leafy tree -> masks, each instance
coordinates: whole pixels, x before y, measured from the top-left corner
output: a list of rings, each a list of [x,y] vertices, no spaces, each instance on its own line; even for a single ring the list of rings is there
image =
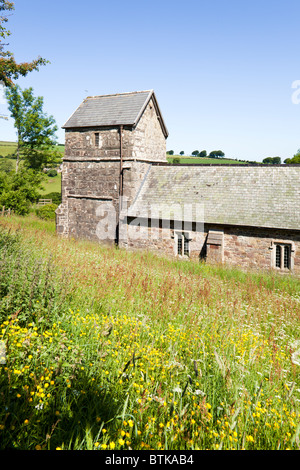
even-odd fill
[[[224,157],[225,155],[225,153],[220,150],[212,150],[214,151],[210,152],[209,157],[213,158]]]
[[[170,150],[168,151],[167,152],[168,155],[173,155],[174,153],[174,151],[172,150]]]
[[[4,49],[8,44],[3,41],[11,34],[9,30],[7,30],[6,25],[8,20],[6,12],[13,11],[14,9],[14,3],[7,0],[0,0],[0,80],[5,86],[10,87],[14,86],[13,80],[15,80],[20,76],[26,76],[30,72],[34,70],[39,70],[39,66],[44,65],[48,62],[44,58],[39,57],[31,62],[26,62],[18,64],[15,61],[13,53],[9,51],[4,51]]]
[[[264,159],[263,160],[262,162],[266,164],[281,164],[281,158],[279,157],[268,157]]]
[[[21,151],[27,167],[39,170],[47,166],[49,167],[56,166],[61,160],[62,156],[58,149],[54,149],[55,139],[55,133],[57,129],[54,118],[44,113],[43,108],[43,97],[34,97],[32,88],[31,87],[22,91],[18,85],[6,89],[6,96],[8,103],[8,107],[15,122],[15,126],[17,130],[17,158],[16,171],[18,171]]]
[[[297,153],[292,157],[294,158],[289,158],[284,160],[284,163],[289,164],[300,164],[300,149],[298,149]]]
[[[196,156],[200,153],[199,152],[198,150],[194,150],[191,155]]]
[[[206,150],[204,150],[200,152],[198,156],[201,157],[207,157],[207,153]]]
[[[184,155],[184,151],[180,151],[180,155]]]
[[[0,204],[14,210],[18,215],[25,215],[29,212],[31,204],[37,201],[39,197],[39,192],[42,188],[41,184],[44,178],[44,174],[31,170],[22,169],[17,173],[13,172],[8,174],[0,171]]]

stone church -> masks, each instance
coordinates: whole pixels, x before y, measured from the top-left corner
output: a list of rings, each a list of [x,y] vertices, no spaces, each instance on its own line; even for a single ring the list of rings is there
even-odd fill
[[[275,269],[279,271],[300,273],[300,165],[242,165],[168,164],[166,157],[166,142],[168,132],[153,90],[137,92],[88,97],[80,105],[63,126],[65,130],[65,153],[62,169],[62,202],[56,212],[57,233],[63,237],[85,238],[105,243],[116,243],[120,246],[131,249],[147,249],[169,256],[190,258],[251,268]]]

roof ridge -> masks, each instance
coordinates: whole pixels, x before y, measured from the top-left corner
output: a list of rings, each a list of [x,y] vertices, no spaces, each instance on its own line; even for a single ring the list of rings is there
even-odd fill
[[[148,93],[153,92],[153,89],[148,89],[150,90],[145,90],[135,91],[129,92],[115,93],[100,95],[95,95],[87,96],[85,99],[99,98],[110,97],[120,96],[136,94],[141,93]]]

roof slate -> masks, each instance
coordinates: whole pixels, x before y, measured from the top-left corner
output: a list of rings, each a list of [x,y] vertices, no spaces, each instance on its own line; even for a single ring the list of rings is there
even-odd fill
[[[128,210],[128,215],[134,217],[148,217],[157,211],[161,212],[158,218],[201,222],[215,224],[249,226],[300,230],[300,167],[266,166],[225,166],[219,165],[207,167],[203,166],[158,166],[152,165],[147,177],[143,182],[136,199]]]
[[[153,94],[153,90],[149,90],[145,91],[99,96],[87,97],[76,110],[68,120],[62,128],[65,128],[95,127],[121,125],[127,125],[134,126],[137,122]]]

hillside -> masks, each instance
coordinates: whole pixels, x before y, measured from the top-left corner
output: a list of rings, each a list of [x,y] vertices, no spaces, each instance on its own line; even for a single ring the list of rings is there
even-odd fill
[[[144,252],[135,253],[78,240],[57,239],[54,222],[43,222],[33,217],[13,217],[0,219],[1,294],[0,299],[0,344],[2,348],[2,373],[0,377],[0,449],[50,449],[167,450],[228,449],[243,450],[299,449],[300,388],[299,363],[299,279],[267,273],[252,273],[194,262],[170,260]]]
[[[175,155],[171,156],[167,155],[167,159],[169,163],[173,163],[192,164],[213,164],[211,165],[220,164],[246,164],[253,163],[253,164],[256,162],[249,162],[237,160],[226,158],[213,158],[209,157],[205,158],[188,156]]]
[[[253,163],[244,161],[231,159],[227,158],[202,158],[189,156],[173,155],[167,155],[167,160],[169,163],[173,163],[174,159],[177,160],[179,159],[179,163],[190,164],[240,164]],[[12,142],[0,141],[0,157],[11,157],[16,151],[16,143]],[[58,149],[62,152],[64,152],[64,144],[59,144]]]

